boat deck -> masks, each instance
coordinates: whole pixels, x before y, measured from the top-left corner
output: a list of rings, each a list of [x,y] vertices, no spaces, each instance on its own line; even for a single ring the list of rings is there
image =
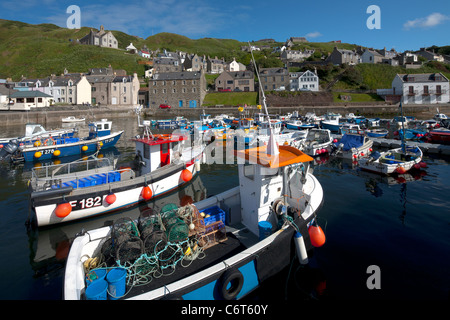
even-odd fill
[[[175,268],[175,270],[171,268],[165,270],[164,274],[158,278],[154,278],[146,284],[127,287],[128,293],[121,299],[128,299],[140,295],[182,279],[206,269],[239,253],[258,242],[258,237],[252,233],[240,223],[234,227],[226,226],[227,234],[226,232],[227,239],[212,246],[205,249],[204,252],[204,257],[193,260],[192,262],[184,261],[183,265],[190,264],[185,267],[178,263]]]

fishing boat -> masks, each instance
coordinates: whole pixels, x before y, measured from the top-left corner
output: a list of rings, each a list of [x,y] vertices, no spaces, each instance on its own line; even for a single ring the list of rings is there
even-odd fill
[[[439,122],[442,122],[440,121],[445,120],[449,118],[445,115],[447,114],[440,113],[439,108],[437,108],[437,112],[434,116],[433,119]]]
[[[296,130],[300,130],[311,129],[316,127],[314,124],[310,123],[306,123],[298,119],[291,119],[287,121],[286,120],[285,125],[287,129]]]
[[[8,157],[14,162],[20,162],[39,161],[53,159],[58,159],[65,156],[79,155],[81,156],[91,154],[99,150],[106,149],[115,145],[122,135],[123,130],[111,133],[112,122],[104,119],[89,124],[89,134],[86,138],[70,137],[60,137],[44,136],[40,139],[33,142],[34,139],[23,141],[19,144],[13,141],[8,144],[9,152]]]
[[[367,121],[367,126],[370,127],[379,127],[380,125],[380,120],[382,119],[378,118],[368,118]]]
[[[173,129],[188,125],[188,121],[185,117],[181,116],[178,116],[173,119],[169,119],[155,120],[154,121],[153,125],[159,128],[163,128],[161,129],[167,128],[171,128]]]
[[[373,129],[369,129],[365,130],[366,135],[369,137],[374,138],[385,138],[389,132],[387,129],[381,128],[371,128]]]
[[[440,128],[435,128],[429,131],[426,138],[429,142],[434,143],[446,144],[450,144],[450,128],[442,127],[438,127]]]
[[[362,157],[358,160],[358,164],[361,169],[383,174],[392,174],[394,173],[403,174],[414,168],[418,168],[423,167],[422,156],[422,152],[420,148],[416,146],[413,147],[405,146],[405,148],[396,148],[383,152],[373,151],[369,156]]]
[[[350,123],[342,123],[340,129],[340,133],[343,135],[347,133],[359,133],[363,132],[359,125],[358,124]]]
[[[368,120],[363,116],[359,116],[352,114],[354,113],[350,113],[346,115],[346,117],[347,121],[351,123],[362,124],[366,122]]]
[[[339,114],[331,113],[327,113],[324,115],[324,119],[320,121],[320,125],[322,129],[327,129],[331,131],[331,132],[335,132],[339,133],[340,131],[341,126],[340,121],[341,115]]]
[[[122,209],[165,194],[186,183],[199,171],[199,164],[204,148],[203,144],[186,145],[188,137],[179,133],[167,134],[152,134],[150,130],[150,121],[144,121],[144,134],[133,139],[136,146],[136,152],[134,160],[126,166],[119,167],[116,160],[112,162],[107,158],[82,160],[64,164],[48,166],[43,170],[33,167],[32,178],[29,183],[31,206],[34,216],[30,220],[34,222],[40,227],[87,218]]]
[[[4,146],[12,140],[16,140],[21,141],[30,140],[34,143],[38,138],[51,136],[54,137],[73,137],[79,130],[75,128],[69,129],[60,129],[46,130],[42,125],[34,123],[27,123],[25,126],[25,131],[23,136],[19,136],[6,138],[0,138],[0,145]]]
[[[346,159],[356,160],[358,158],[365,155],[369,154],[372,150],[373,141],[363,134],[353,133],[345,133],[339,141],[333,142],[333,148],[331,154],[334,156]]]
[[[398,131],[394,132],[394,136],[395,136],[400,139],[401,139],[402,136],[406,140],[412,141],[416,141],[425,140],[427,133],[428,132],[424,130],[414,129],[406,128],[408,129],[399,129]]]
[[[315,128],[309,130],[305,138],[302,142],[300,149],[307,154],[311,156],[317,156],[321,154],[329,153],[331,151],[333,140],[330,130],[326,129],[321,129]]]
[[[416,146],[406,146],[404,134],[401,134],[401,147],[382,152],[374,151],[370,155],[362,157],[358,160],[358,164],[361,169],[387,175],[395,173],[399,174],[403,174],[414,168],[419,169],[427,165],[422,162],[423,153],[420,148]],[[400,119],[404,119],[402,105],[400,102],[401,115]],[[405,122],[403,120],[402,124],[404,133]]]
[[[77,118],[74,116],[67,116],[69,117],[62,118],[61,122],[62,121],[64,123],[71,123],[84,122],[85,120],[85,118]]]

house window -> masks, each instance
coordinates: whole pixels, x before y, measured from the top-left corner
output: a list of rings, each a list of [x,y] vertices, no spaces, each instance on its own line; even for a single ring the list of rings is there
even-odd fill
[[[69,89],[69,93],[71,96],[73,92],[72,89]]]
[[[196,87],[192,88],[192,92],[195,93],[196,92],[196,88],[194,88]]]
[[[436,94],[441,94],[442,93],[441,89],[441,85],[437,85],[436,88]]]
[[[424,91],[423,93],[425,94],[429,94],[429,87],[427,86],[425,86],[423,87]]]
[[[123,97],[123,102],[126,103],[127,101],[126,96]]]
[[[157,82],[155,81],[153,81],[153,86],[156,86],[157,84]]]
[[[414,87],[413,86],[409,86],[409,94],[414,94]]]
[[[166,81],[163,81],[162,84],[164,87],[166,85]]]
[[[174,87],[172,90],[172,93],[176,93],[176,89]]]
[[[61,94],[65,95],[63,94],[65,94],[65,89],[61,89]]]
[[[166,93],[166,89],[163,89],[163,93]]]
[[[42,101],[42,98],[38,98],[38,103],[42,103],[43,99]]]
[[[115,86],[113,86],[113,91],[117,91],[117,87]]]
[[[126,87],[124,87],[123,90],[124,93],[126,93]]]
[[[24,103],[25,99],[24,101],[24,98],[17,98],[16,101],[18,103]]]
[[[186,81],[184,79],[182,82],[182,85],[186,85]]]
[[[35,101],[35,99],[33,98],[26,98],[26,102],[29,103],[34,103]]]
[[[174,79],[172,82],[172,85],[176,85],[176,81]]]

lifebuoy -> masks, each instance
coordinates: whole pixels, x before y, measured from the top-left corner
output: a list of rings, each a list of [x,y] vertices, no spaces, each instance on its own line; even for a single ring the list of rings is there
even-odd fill
[[[225,271],[222,275],[218,281],[219,286],[218,291],[221,297],[225,300],[231,300],[235,299],[240,292],[243,286],[244,278],[242,274],[238,269],[234,268],[230,268]]]
[[[54,139],[53,138],[49,138],[44,141],[44,145],[47,146],[55,145],[56,143]],[[49,142],[50,140],[50,144]]]

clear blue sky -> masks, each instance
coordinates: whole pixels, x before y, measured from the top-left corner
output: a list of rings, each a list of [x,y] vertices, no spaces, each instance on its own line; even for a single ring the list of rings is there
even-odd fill
[[[170,32],[180,34],[195,39],[206,37],[235,39],[241,41],[258,40],[264,38],[272,38],[278,41],[284,41],[292,36],[306,36],[310,42],[326,42],[334,40],[377,48],[394,48],[398,51],[417,50],[421,47],[435,45],[450,45],[450,0],[401,0],[352,0],[342,1],[286,0],[282,1],[250,0],[123,0],[78,1],[38,0],[0,0],[0,18],[36,24],[43,23],[53,23],[64,28],[69,15],[65,12],[69,5],[78,5],[81,10],[81,25],[98,28],[102,23],[107,30],[118,30],[144,38],[160,32]],[[381,29],[369,29],[366,24],[367,19],[373,14],[365,12],[370,5],[377,5],[380,9]]]

